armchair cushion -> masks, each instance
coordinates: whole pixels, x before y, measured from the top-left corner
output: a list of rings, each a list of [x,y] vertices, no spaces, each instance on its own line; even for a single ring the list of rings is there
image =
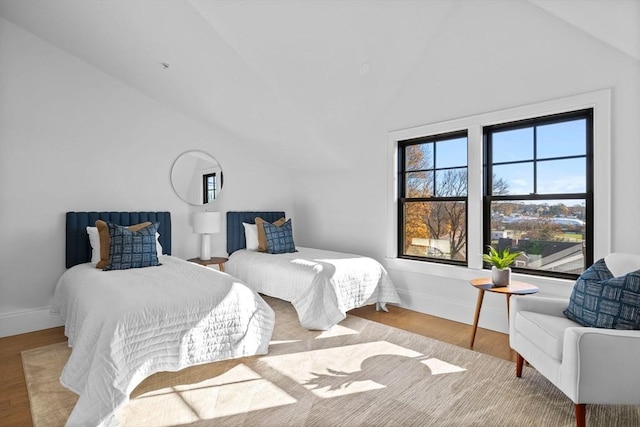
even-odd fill
[[[568,318],[575,321],[584,326],[613,329],[640,329],[640,270],[634,271],[620,277],[613,277],[603,258],[588,268],[577,280],[572,292],[568,306],[564,313]]]
[[[519,311],[519,316],[517,320],[517,326],[518,332],[536,344],[543,353],[559,362],[562,361],[564,336],[566,328],[577,327],[581,326],[577,323],[564,317],[560,317],[532,311]]]

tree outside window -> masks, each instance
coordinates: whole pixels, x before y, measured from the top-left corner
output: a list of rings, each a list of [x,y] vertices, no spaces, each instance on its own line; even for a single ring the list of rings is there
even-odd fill
[[[466,264],[467,214],[467,140],[466,131],[451,134],[435,136],[400,142],[399,192],[401,196],[399,202],[400,216],[403,220],[400,225],[399,235],[403,236],[400,242],[399,252],[403,257],[429,259],[444,262]]]

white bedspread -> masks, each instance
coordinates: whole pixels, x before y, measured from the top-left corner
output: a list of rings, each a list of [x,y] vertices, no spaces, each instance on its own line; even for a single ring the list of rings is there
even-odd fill
[[[63,385],[80,396],[66,426],[79,426],[116,425],[116,410],[128,401],[130,392],[145,378],[158,371],[175,371],[191,366],[219,360],[267,353],[275,319],[273,311],[260,296],[233,277],[171,256],[161,256],[162,266],[118,271],[100,271],[90,264],[78,265],[66,271],[57,284],[51,311],[61,315],[65,322],[65,332],[73,349],[60,380]]]
[[[314,330],[326,330],[344,319],[348,310],[365,305],[376,303],[400,303],[399,297],[387,273],[381,264],[371,258],[355,255],[316,249],[298,247],[298,252],[274,255],[255,251],[239,250],[231,254],[229,261],[225,265],[225,271],[243,281],[257,292],[291,302],[297,311],[302,326]]]

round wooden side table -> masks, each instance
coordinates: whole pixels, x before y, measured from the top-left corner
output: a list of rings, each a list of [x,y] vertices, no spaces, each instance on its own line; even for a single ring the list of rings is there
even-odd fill
[[[217,264],[221,272],[224,272],[224,263],[228,261],[228,258],[220,257],[213,257],[209,260],[202,260],[198,258],[192,258],[187,260],[187,261],[199,264],[205,266]]]
[[[509,318],[509,302],[511,295],[522,295],[538,293],[539,289],[537,286],[524,282],[516,281],[512,280],[509,286],[498,287],[494,285],[489,277],[477,278],[470,281],[470,284],[479,290],[477,300],[472,333],[470,344],[470,349],[473,349],[481,308],[485,291],[503,294],[506,296],[507,312],[507,318]]]

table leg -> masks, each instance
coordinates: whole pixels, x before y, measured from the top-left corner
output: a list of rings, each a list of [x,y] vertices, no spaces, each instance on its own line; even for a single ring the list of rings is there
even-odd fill
[[[507,312],[507,319],[509,322],[510,312],[510,300],[511,294],[506,294],[506,298]]]
[[[478,322],[482,304],[483,301],[484,291],[483,289],[479,289],[479,291],[477,299],[476,308],[474,318],[472,333],[470,344],[470,349],[473,349],[474,342],[477,330]]]

